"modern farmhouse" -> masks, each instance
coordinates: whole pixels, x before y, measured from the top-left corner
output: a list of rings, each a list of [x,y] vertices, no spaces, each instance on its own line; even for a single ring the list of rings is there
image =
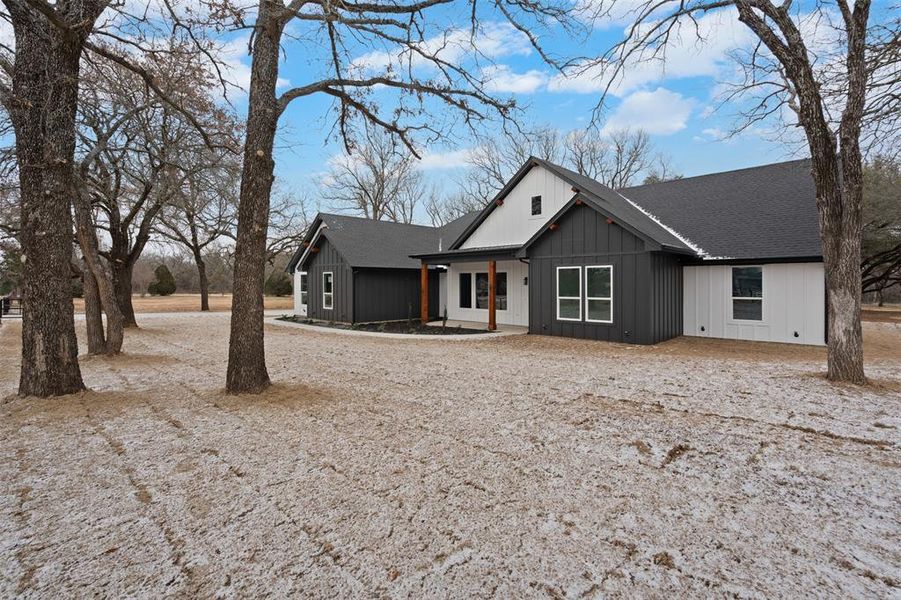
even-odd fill
[[[446,313],[449,319],[484,323],[490,330],[501,324],[526,326],[531,333],[643,344],[651,344],[682,335],[812,344],[825,343],[826,295],[814,189],[808,159],[634,187],[616,191],[568,169],[531,157],[485,208],[439,229],[320,214],[287,268],[295,275],[295,313],[317,319],[354,322],[408,318],[411,313],[429,320]]]

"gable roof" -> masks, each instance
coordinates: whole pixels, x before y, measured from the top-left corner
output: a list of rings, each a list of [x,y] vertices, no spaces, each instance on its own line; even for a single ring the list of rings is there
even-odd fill
[[[699,256],[699,251],[688,243],[683,242],[676,237],[679,245],[663,244],[634,227],[631,223],[615,217],[605,204],[589,192],[580,190],[526,242],[520,247],[516,255],[520,258],[527,256],[527,250],[548,231],[554,228],[561,218],[575,206],[584,204],[604,216],[613,218],[613,222],[634,235],[659,246],[657,248],[649,248],[695,256]]]
[[[307,246],[314,243],[318,235],[326,237],[351,267],[368,268],[420,268],[420,261],[409,256],[418,252],[439,251],[439,245],[445,246],[457,236],[476,214],[471,213],[449,223],[443,227],[437,227],[407,224],[319,212],[304,237],[303,242],[285,269],[291,273],[304,257]]]
[[[639,235],[667,249],[672,249],[682,252],[694,252],[695,248],[671,229],[614,190],[592,179],[554,163],[531,156],[504,187],[480,213],[454,242],[450,249],[456,250],[478,228],[497,206],[497,201],[507,195],[532,168],[540,166],[550,171],[572,186],[574,195],[580,192],[596,204],[596,208],[620,222],[629,226]],[[566,206],[571,206],[571,201]]]
[[[816,195],[809,158],[622,189],[621,194],[671,227],[700,248],[706,258],[762,259],[767,258],[808,258],[822,256],[822,247],[819,235]]]

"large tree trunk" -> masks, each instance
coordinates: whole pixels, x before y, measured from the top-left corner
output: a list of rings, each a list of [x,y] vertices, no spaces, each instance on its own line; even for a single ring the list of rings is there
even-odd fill
[[[87,336],[88,354],[103,354],[106,350],[106,346],[99,292],[95,278],[86,261],[82,262],[83,291]]]
[[[21,226],[20,239],[24,262],[22,290],[23,294],[22,356],[19,395],[47,397],[72,393],[84,389],[78,361],[70,276],[72,228],[70,201],[74,192],[73,169],[79,64],[82,42],[74,33],[63,34],[36,12],[18,6],[11,12],[16,41],[12,97],[8,103],[15,132],[20,188]]]
[[[199,250],[195,249],[193,253],[196,265],[198,270],[201,301],[201,311],[209,311],[209,293],[208,276],[207,278],[205,263]]]
[[[132,301],[132,285],[133,265],[125,261],[114,261],[111,267],[113,286],[119,309],[122,315],[124,327],[137,327],[136,319]]]
[[[263,292],[269,207],[274,168],[272,153],[279,113],[278,103],[275,93],[278,74],[279,45],[283,26],[278,9],[273,3],[261,0],[253,46],[252,67],[235,252],[234,283],[226,388],[230,393],[260,392],[270,384],[265,360],[263,322]]]

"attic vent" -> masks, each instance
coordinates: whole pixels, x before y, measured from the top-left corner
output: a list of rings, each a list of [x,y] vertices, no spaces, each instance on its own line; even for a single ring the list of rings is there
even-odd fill
[[[531,215],[536,216],[541,215],[542,211],[542,199],[541,195],[531,196]]]

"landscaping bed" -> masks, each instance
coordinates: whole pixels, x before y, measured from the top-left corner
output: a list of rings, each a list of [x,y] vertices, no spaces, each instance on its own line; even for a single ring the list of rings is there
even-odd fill
[[[481,334],[490,333],[485,329],[475,329],[458,326],[422,325],[419,319],[409,320],[351,324],[338,322],[328,322],[293,316],[282,316],[278,320],[335,329],[370,332],[417,335],[454,335]]]

